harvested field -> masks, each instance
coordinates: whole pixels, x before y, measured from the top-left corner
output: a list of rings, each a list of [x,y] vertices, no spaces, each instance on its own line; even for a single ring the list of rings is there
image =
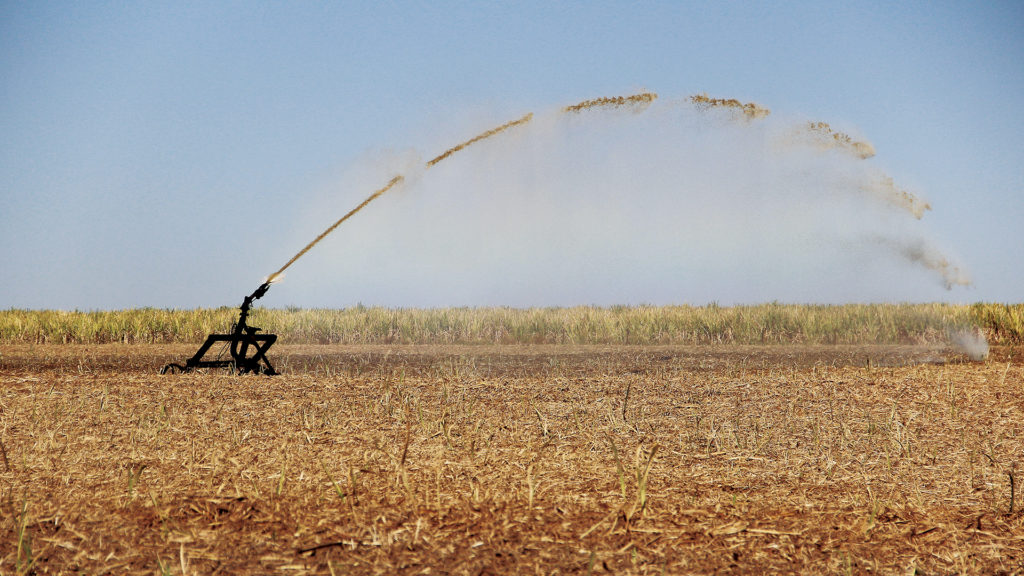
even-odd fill
[[[941,346],[561,346],[443,346],[381,345],[276,346],[270,356],[282,377],[234,376],[219,373],[158,376],[159,366],[191,356],[193,345],[12,345],[0,347],[0,511],[0,574],[41,574],[446,574],[955,573],[1024,574],[1024,520],[1019,479],[1024,452],[1024,348],[997,345],[986,363],[973,363]]]

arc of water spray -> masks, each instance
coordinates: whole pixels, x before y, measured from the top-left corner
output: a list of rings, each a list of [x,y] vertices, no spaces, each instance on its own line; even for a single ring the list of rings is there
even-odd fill
[[[521,118],[506,123],[502,125],[487,131],[475,137],[449,149],[427,162],[426,167],[429,168],[435,165],[455,153],[477,142],[488,138],[504,131],[509,128],[529,122],[533,117],[533,113],[528,113]]]
[[[575,105],[567,106],[562,109],[562,113],[576,113],[593,108],[606,107],[613,107],[632,106],[637,107],[641,110],[647,106],[657,98],[657,94],[652,92],[644,92],[633,95],[614,97],[605,97],[583,101]]]
[[[824,122],[813,122],[805,125],[801,131],[806,135],[816,137],[828,147],[837,147],[863,160],[872,157],[874,149],[869,142],[856,141],[844,133],[836,131]],[[897,187],[891,178],[884,175],[862,188],[892,204],[911,212],[917,219],[931,206],[908,192]],[[360,211],[373,201],[403,182],[405,177],[400,174],[395,176],[383,187],[376,191],[322,232],[265,281],[271,283],[280,280],[285,270],[352,216]],[[579,113],[592,109],[629,107],[641,112],[657,98],[657,93],[643,92],[635,95],[589,99],[561,109],[562,114]],[[907,258],[939,272],[943,276],[946,286],[970,284],[965,274],[940,257],[917,250],[904,248],[900,251]],[[737,100],[712,98],[705,93],[689,97],[690,102],[700,109],[723,108],[737,110],[749,121],[763,118],[770,114],[769,110],[754,103],[743,103]],[[528,113],[521,117],[486,131],[445,151],[427,162],[424,168],[429,169],[465,148],[515,127],[529,123],[533,117],[533,113]]]
[[[404,176],[399,174],[392,178],[386,185],[369,196],[358,205],[336,221],[297,253],[278,270],[267,277],[265,283],[273,283],[282,279],[284,271],[343,223],[373,201],[404,181]],[[528,113],[521,117],[486,131],[449,149],[426,163],[427,170],[454,154],[478,142],[489,138],[514,127],[528,123],[533,119],[533,113]],[[564,108],[563,113],[575,112],[598,107],[618,107],[628,105],[647,105],[658,96],[653,93],[646,92],[629,96],[589,100]]]
[[[368,204],[388,191],[403,181],[404,177],[401,175],[395,175],[386,185],[369,196],[358,205],[335,222],[302,249],[277,271],[272,274],[268,277],[266,282],[273,283],[280,279],[285,270],[349,218],[364,208]]]
[[[393,177],[386,185],[369,196],[358,205],[335,222],[297,253],[282,267],[267,278],[267,282],[271,283],[280,280],[284,271],[349,218],[357,213],[370,203],[404,181],[404,176],[399,174]],[[533,116],[531,112],[521,118],[504,124],[490,130],[447,150],[427,163],[425,167],[430,168],[455,153],[473,144],[502,132],[509,128],[529,122]]]
[[[730,108],[738,110],[748,119],[757,119],[765,117],[770,114],[770,110],[762,107],[753,102],[743,103],[735,99],[729,99],[711,98],[705,93],[690,96],[689,100],[700,109],[720,108]]]
[[[866,160],[876,155],[875,147],[870,142],[853,139],[850,135],[834,129],[826,122],[806,122],[795,131],[794,135],[800,142],[811,143],[824,150],[837,149],[861,160]],[[931,210],[931,206],[928,202],[897,186],[892,178],[881,172],[869,182],[860,185],[860,189],[891,205],[909,212],[917,219],[921,219],[926,211]],[[705,93],[689,96],[689,101],[700,110],[705,111],[716,108],[736,110],[742,114],[747,121],[764,118],[770,114],[770,110],[752,102],[744,103],[734,99],[712,98]]]
[[[805,127],[806,133],[819,135],[819,145],[826,149],[836,147],[846,150],[850,153],[862,159],[867,159],[875,156],[876,152],[873,146],[868,142],[855,140],[850,136],[842,132],[834,130],[828,123],[819,121],[817,122],[809,122]]]

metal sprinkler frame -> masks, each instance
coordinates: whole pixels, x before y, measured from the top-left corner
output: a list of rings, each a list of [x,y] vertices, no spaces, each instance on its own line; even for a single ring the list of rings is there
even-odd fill
[[[269,289],[271,282],[266,281],[242,302],[238,323],[234,324],[229,334],[210,334],[197,352],[182,365],[177,363],[169,363],[160,370],[160,374],[175,373],[188,373],[201,368],[225,368],[237,370],[239,374],[251,373],[269,375],[278,374],[267,358],[266,353],[277,340],[277,334],[258,334],[262,329],[247,325],[247,318],[253,301],[262,297]],[[231,359],[202,360],[213,345],[219,342],[225,342],[229,348]]]
[[[240,374],[253,373],[269,375],[278,374],[266,357],[266,352],[277,339],[275,334],[257,334],[261,329],[248,326],[246,321],[252,302],[265,294],[271,283],[281,279],[285,270],[339,226],[370,203],[404,181],[404,175],[395,175],[384,187],[376,191],[322,232],[265,281],[252,295],[244,298],[240,311],[239,321],[233,326],[230,334],[210,334],[197,352],[183,365],[175,363],[168,364],[161,369],[159,373],[188,373],[200,368],[233,368]],[[658,97],[650,91],[628,96],[588,100],[562,109],[562,113],[579,113],[592,108],[631,106],[643,109]],[[510,121],[482,133],[449,149],[427,162],[424,168],[428,169],[467,147],[517,126],[529,123],[533,117],[533,113],[527,113],[518,119]],[[231,360],[202,360],[210,348],[219,341],[230,345]]]

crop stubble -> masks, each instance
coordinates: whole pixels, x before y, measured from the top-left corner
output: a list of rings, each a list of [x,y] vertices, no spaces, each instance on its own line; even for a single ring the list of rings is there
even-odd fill
[[[274,348],[285,375],[273,378],[199,374],[162,377],[153,373],[164,359],[185,353],[184,346],[14,346],[0,351],[3,526],[0,530],[0,572],[71,573],[511,573],[809,573],[921,572],[1020,573],[1024,568],[1024,526],[1019,495],[1011,513],[1010,486],[1024,452],[1020,423],[1024,418],[1020,349],[998,347],[987,364],[965,363],[947,350],[913,347],[681,346],[299,346]]]

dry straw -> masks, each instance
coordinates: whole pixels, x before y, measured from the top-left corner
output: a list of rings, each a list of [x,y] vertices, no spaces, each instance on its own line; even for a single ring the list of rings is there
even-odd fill
[[[161,358],[153,346],[5,346],[0,375],[0,436],[10,464],[0,475],[0,573],[214,574],[218,573],[367,574],[442,571],[454,573],[702,573],[1013,573],[1024,549],[1024,518],[1015,504],[1024,403],[1018,389],[1024,375],[1019,357],[1003,354],[988,363],[917,364],[919,348],[867,347],[430,347],[282,348],[286,374],[272,379],[202,374],[155,377]],[[911,363],[884,367],[877,360],[891,354]]]

